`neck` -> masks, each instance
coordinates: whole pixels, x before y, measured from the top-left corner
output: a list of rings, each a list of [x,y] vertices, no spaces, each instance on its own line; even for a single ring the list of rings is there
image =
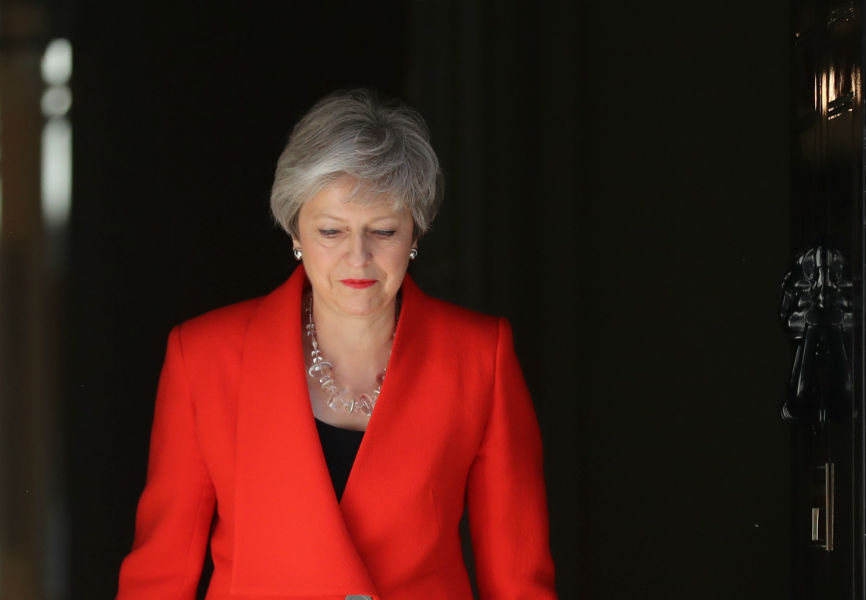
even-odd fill
[[[361,316],[346,315],[335,311],[325,303],[316,301],[316,294],[312,291],[313,303],[313,319],[315,323],[317,340],[327,357],[345,366],[371,361],[377,364],[381,361],[381,353],[389,351],[395,327],[396,301],[392,302],[382,310],[374,314]],[[380,368],[385,365],[380,365],[375,368]]]

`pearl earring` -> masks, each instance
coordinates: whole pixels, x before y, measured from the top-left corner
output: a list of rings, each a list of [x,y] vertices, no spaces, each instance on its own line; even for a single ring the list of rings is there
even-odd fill
[[[415,260],[418,256],[418,252],[417,248],[412,248],[410,251],[409,255],[409,259],[411,260]]]
[[[302,258],[302,252],[301,248],[294,248],[293,250],[293,254],[296,260],[300,261]]]

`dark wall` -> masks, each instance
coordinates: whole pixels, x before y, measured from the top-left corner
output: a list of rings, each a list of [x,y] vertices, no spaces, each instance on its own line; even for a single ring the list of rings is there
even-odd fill
[[[581,169],[579,241],[579,504],[579,588],[588,598],[791,598],[791,518],[790,433],[780,421],[779,410],[789,357],[776,315],[781,277],[789,269],[789,22],[786,2],[672,3],[613,3],[586,1],[581,11]]]
[[[776,417],[789,356],[774,316],[781,276],[788,267],[788,26],[785,2],[731,3],[694,10],[693,3],[542,2],[529,5],[415,1],[313,8],[299,3],[179,4],[167,11],[140,5],[135,16],[111,3],[79,4],[75,16],[75,188],[70,240],[68,467],[71,598],[111,596],[118,564],[131,541],[134,506],[143,482],[156,379],[169,326],[207,309],[266,292],[285,278],[291,268],[288,239],[269,222],[267,201],[274,163],[293,122],[314,100],[333,88],[365,84],[405,98],[427,115],[446,173],[446,202],[414,268],[417,278],[430,293],[511,318],[545,440],[554,551],[561,598],[786,598],[790,596],[789,435]]]

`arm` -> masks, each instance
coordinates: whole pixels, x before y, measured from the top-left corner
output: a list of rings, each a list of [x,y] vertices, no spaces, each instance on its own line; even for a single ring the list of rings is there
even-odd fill
[[[467,491],[470,528],[475,556],[478,585],[481,598],[486,600],[555,599],[553,562],[549,551],[547,510],[542,467],[541,442],[533,406],[514,352],[511,331],[507,321],[500,319],[493,396],[484,434],[476,457],[470,470]]]
[[[199,448],[195,422],[195,413],[184,365],[180,328],[175,328],[170,335],[158,389],[151,440],[147,479],[138,507],[133,548],[121,566],[117,600],[190,599],[195,597],[215,503],[215,493]]]

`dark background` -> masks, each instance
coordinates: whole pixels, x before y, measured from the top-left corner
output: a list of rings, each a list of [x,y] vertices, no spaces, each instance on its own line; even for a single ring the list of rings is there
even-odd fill
[[[143,485],[153,397],[169,327],[208,309],[268,292],[293,268],[290,240],[269,220],[268,198],[275,162],[293,123],[316,99],[336,88],[366,85],[403,98],[426,116],[446,174],[446,201],[432,232],[423,241],[412,273],[427,293],[510,318],[545,440],[552,543],[561,598],[790,598],[792,573],[789,432],[777,418],[790,356],[775,315],[781,278],[789,267],[789,23],[787,2],[659,3],[595,1],[514,3],[409,0],[371,3],[136,3],[17,3],[45,8],[48,37],[69,36],[73,46],[74,188],[69,230],[45,238],[47,258],[58,266],[55,389],[51,428],[18,428],[11,417],[29,414],[25,383],[3,385],[4,486],[5,570],[28,562],[33,582],[22,597],[108,598],[114,594],[118,564],[131,545],[135,503]],[[59,484],[35,487],[62,497],[59,524],[45,521],[24,499],[26,483],[47,475],[8,467],[41,442],[30,430],[53,436]],[[5,265],[21,263],[4,215]],[[49,547],[9,523],[33,519]],[[26,333],[8,325],[3,344],[26,344]],[[49,570],[61,591],[46,592],[44,572]]]

